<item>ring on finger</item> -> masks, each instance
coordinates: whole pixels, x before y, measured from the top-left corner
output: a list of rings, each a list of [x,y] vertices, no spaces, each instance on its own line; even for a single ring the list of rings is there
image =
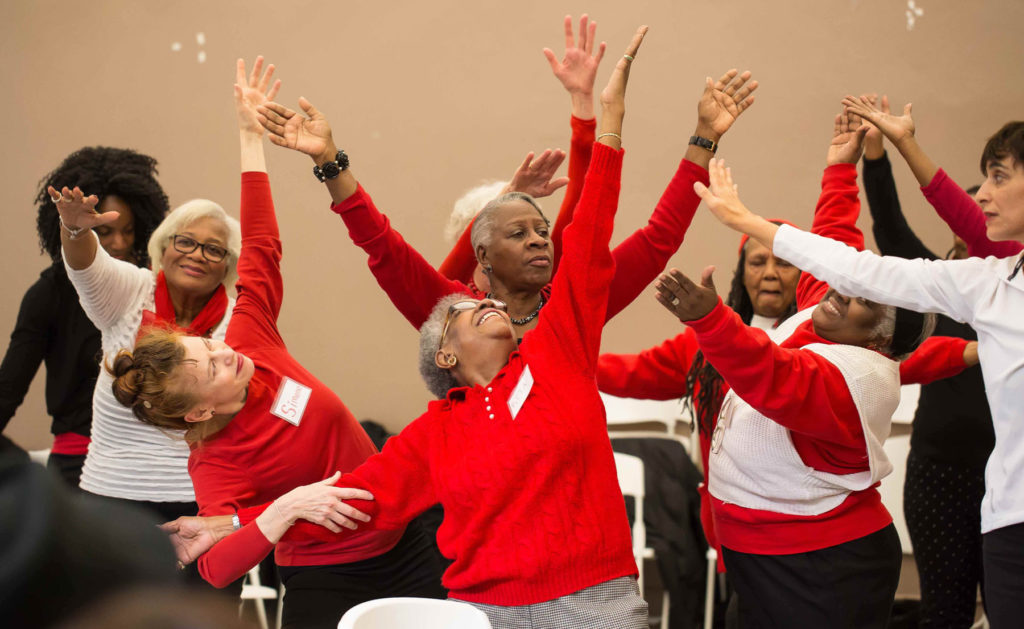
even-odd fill
[[[623,57],[624,58],[629,61],[631,62],[634,61],[635,57],[631,55],[627,54],[624,54]]]

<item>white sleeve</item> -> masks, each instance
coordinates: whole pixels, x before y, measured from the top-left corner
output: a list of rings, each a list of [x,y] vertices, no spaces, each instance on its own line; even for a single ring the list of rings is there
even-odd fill
[[[96,257],[88,267],[78,270],[72,269],[65,263],[69,279],[75,287],[84,311],[96,327],[101,331],[110,330],[126,314],[138,311],[152,295],[155,283],[153,272],[148,269],[137,267],[131,263],[114,259],[97,243]],[[88,237],[96,237],[90,229]]]
[[[909,259],[878,255],[869,251],[859,251],[840,242],[803,231],[788,225],[780,225],[772,245],[774,254],[823,281],[844,295],[863,297],[879,303],[898,306],[917,311],[942,313],[958,321],[970,323],[974,314],[973,306],[985,293],[991,293],[991,274],[989,261],[976,258],[956,261]]]

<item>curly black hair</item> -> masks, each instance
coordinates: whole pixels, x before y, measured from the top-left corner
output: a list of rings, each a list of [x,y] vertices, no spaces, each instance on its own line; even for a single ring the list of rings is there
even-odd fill
[[[58,188],[79,186],[86,195],[96,194],[102,203],[107,196],[117,196],[129,206],[134,216],[134,238],[133,252],[137,265],[149,266],[147,247],[150,236],[163,219],[169,208],[168,198],[157,180],[157,160],[132,150],[98,146],[83,148],[71,154],[53,171],[41,179],[35,201],[37,209],[37,229],[41,250],[50,256],[55,263],[61,260],[60,224],[57,210],[47,191],[47,186]]]
[[[724,398],[723,378],[705,358],[702,351],[698,350],[687,374],[685,390],[691,393],[687,403],[702,435],[709,438],[714,422],[715,416]],[[746,251],[745,246],[741,250],[728,295],[725,304],[734,310],[745,324],[750,324],[754,314],[753,304],[744,284]],[[796,313],[797,307],[795,299],[778,319],[783,321]],[[697,388],[696,400],[692,394]],[[781,224],[776,221],[770,222]]]

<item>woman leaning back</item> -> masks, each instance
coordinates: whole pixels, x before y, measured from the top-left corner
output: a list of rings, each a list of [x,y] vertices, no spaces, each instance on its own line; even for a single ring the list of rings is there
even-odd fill
[[[906,260],[853,251],[839,244],[789,228],[769,225],[738,202],[719,205],[718,216],[725,224],[772,247],[774,251],[844,291],[923,311],[940,312],[955,320],[970,324],[978,334],[978,351],[997,441],[986,466],[986,491],[981,510],[986,614],[993,628],[1017,627],[1024,611],[1024,519],[1024,495],[1017,484],[1024,475],[1024,424],[1019,420],[1024,391],[1024,368],[1020,365],[1024,350],[1024,327],[1020,313],[1024,311],[1024,254],[961,260]],[[1012,121],[1003,126],[987,141],[979,163],[985,179],[975,198],[980,208],[968,206],[958,218],[974,225],[984,223],[988,240],[1024,243],[1024,122]],[[912,124],[902,124],[897,134],[888,128],[886,117],[862,100],[849,97],[843,102],[851,111],[864,116],[880,128],[911,164],[925,162]],[[910,118],[909,105],[903,115]]]
[[[276,323],[283,301],[283,281],[280,270],[281,246],[263,152],[263,130],[256,119],[256,106],[278,90],[278,83],[269,85],[273,66],[260,78],[261,57],[247,80],[243,60],[238,61],[235,95],[241,147],[242,185],[238,301],[224,341],[155,331],[140,339],[133,352],[121,351],[111,363],[116,395],[141,421],[166,429],[184,429],[191,449],[189,467],[201,516],[227,515],[227,531],[233,530],[234,513],[277,499],[257,522],[244,527],[197,561],[202,576],[219,588],[234,581],[273,550],[286,590],[282,622],[287,627],[334,627],[347,608],[380,596],[442,597],[441,568],[428,538],[416,527],[395,527],[386,531],[362,530],[345,537],[280,541],[281,534],[299,517],[312,519],[338,531],[340,526],[354,526],[347,516],[358,517],[355,511],[328,498],[370,495],[317,482],[337,471],[350,471],[376,452],[369,438],[339,398],[289,354]],[[202,525],[203,519],[179,519],[164,526],[178,540],[214,539],[222,533]],[[322,512],[334,503],[340,511]],[[186,554],[181,559],[189,563],[195,556]]]
[[[81,308],[78,296],[67,275],[61,255],[61,227],[57,210],[47,188],[76,184],[98,195],[98,212],[118,211],[117,221],[96,228],[99,245],[112,257],[143,267],[150,266],[146,246],[151,235],[169,209],[167,197],[157,180],[156,160],[133,150],[99,146],[83,148],[66,157],[57,168],[43,178],[35,200],[37,207],[37,232],[42,250],[50,256],[52,263],[25,294],[7,351],[0,366],[0,431],[6,426],[23,400],[41,362],[46,364],[46,407],[52,418],[51,431],[54,436],[47,466],[77,490],[88,447],[92,418],[93,393],[99,368],[100,334]]]
[[[537,325],[537,316],[550,295],[550,283],[556,260],[549,223],[533,199],[520,193],[505,194],[489,203],[474,220],[472,231],[472,247],[489,280],[490,292],[444,277],[402,238],[348,171],[348,156],[337,150],[328,120],[306,99],[298,100],[305,116],[275,103],[268,103],[258,111],[273,143],[311,156],[319,176],[323,177],[332,200],[332,210],[343,218],[354,243],[368,252],[370,270],[401,313],[417,328],[425,322],[439,298],[457,292],[476,298],[491,297],[507,303],[518,337]],[[610,318],[627,306],[664,268],[681,243],[700,201],[692,190],[692,183],[707,180],[706,166],[712,153],[703,147],[714,147],[743,111],[752,104],[757,83],[748,72],[741,74],[732,69],[715,82],[708,78],[698,109],[698,123],[683,160],[646,226],[631,235],[613,250],[616,267],[605,318]],[[596,61],[580,74],[595,72]]]
[[[566,252],[555,279],[551,300],[534,331],[519,342],[503,303],[456,293],[439,300],[420,334],[420,367],[430,389],[442,399],[430,403],[426,412],[388,442],[383,452],[341,479],[339,485],[371,491],[375,500],[351,502],[373,516],[362,528],[394,530],[437,501],[446,513],[437,538],[442,552],[454,561],[443,577],[452,597],[483,608],[495,628],[544,627],[646,628],[646,604],[638,592],[628,524],[594,375],[604,318],[592,315],[605,309],[614,263],[608,247],[618,197],[622,155],[620,143],[626,81],[630,64],[647,28],[641,26],[602,94],[603,116],[577,218],[565,232]],[[298,521],[283,537],[337,539],[321,527]],[[275,509],[262,506],[240,512],[241,520],[266,518]],[[208,555],[224,552],[237,533],[215,545]],[[226,517],[209,522],[215,528],[230,527]]]

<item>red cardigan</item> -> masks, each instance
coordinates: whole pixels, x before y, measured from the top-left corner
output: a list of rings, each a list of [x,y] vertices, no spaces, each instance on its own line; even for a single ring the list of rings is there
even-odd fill
[[[331,209],[344,219],[352,241],[368,253],[368,264],[378,283],[405,318],[418,329],[441,297],[454,293],[464,293],[481,299],[484,295],[469,283],[476,259],[465,233],[456,249],[461,252],[445,261],[445,269],[451,273],[448,277],[434,268],[392,228],[387,217],[379,212],[361,185],[357,192]],[[646,225],[614,248],[615,272],[609,295],[605,319],[610,319],[633,301],[660,273],[681,244],[701,199],[693,191],[694,181],[709,182],[706,169],[683,159]],[[573,205],[564,204],[552,236],[556,262],[561,249],[559,230],[571,222]],[[593,123],[573,120],[573,152],[582,141],[576,134],[593,134]],[[586,170],[586,163],[570,154],[570,179]],[[571,200],[571,189],[566,196],[566,202]]]
[[[552,296],[538,322],[496,377],[485,386],[455,388],[386,444],[383,452],[341,479],[340,485],[367,488],[376,500],[351,502],[373,517],[360,527],[397,528],[437,501],[446,511],[436,539],[443,554],[454,561],[442,579],[454,598],[493,605],[516,606],[546,601],[637,572],[631,549],[630,532],[608,437],[603,406],[594,379],[609,286],[615,267],[608,248],[618,198],[622,153],[597,144],[575,222],[565,231],[566,249],[561,268],[554,278]],[[323,535],[326,529],[300,521],[285,536]],[[510,411],[518,384],[527,395],[515,417]],[[526,389],[527,367],[534,383]]]
[[[281,245],[267,174],[251,171],[242,174],[241,218],[242,248],[238,266],[237,301],[225,340],[231,347],[252,359],[256,368],[244,407],[225,428],[193,448],[188,465],[202,517],[229,514],[243,508],[268,502],[296,487],[327,478],[337,470],[350,471],[377,452],[371,441],[338,396],[306,370],[289,353],[276,326],[283,295],[283,284],[280,272]],[[378,555],[395,546],[402,531],[361,530],[351,535],[323,542],[308,539],[282,540],[277,546],[275,559],[279,565],[295,566],[349,563]],[[252,522],[226,538],[199,559],[200,574],[213,585],[222,587],[239,578],[274,548]],[[284,376],[313,389],[300,422],[296,426],[270,412]]]

